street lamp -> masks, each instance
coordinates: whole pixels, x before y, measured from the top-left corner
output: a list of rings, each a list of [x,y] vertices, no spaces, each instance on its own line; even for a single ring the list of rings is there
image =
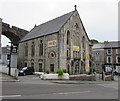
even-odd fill
[[[12,42],[8,42],[11,43],[10,48],[10,56],[9,63],[8,67],[9,67],[8,75],[11,75],[11,61],[12,49]]]

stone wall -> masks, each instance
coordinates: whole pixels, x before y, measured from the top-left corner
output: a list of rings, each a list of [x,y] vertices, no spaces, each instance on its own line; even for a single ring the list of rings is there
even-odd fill
[[[36,72],[39,71],[39,64],[42,64],[42,67],[43,71],[47,71],[48,69],[50,72],[50,64],[54,64],[54,70],[58,69],[59,68],[67,68],[67,67],[69,63],[70,69],[70,74],[79,74],[81,71],[81,61],[85,60],[84,61],[84,68],[89,69],[86,64],[86,59],[87,61],[86,54],[88,54],[89,56],[90,52],[89,41],[88,36],[87,36],[83,25],[82,24],[81,19],[80,21],[79,15],[77,11],[74,12],[74,13],[61,29],[60,29],[58,33],[51,34],[37,38],[26,41],[19,44],[19,67],[24,67],[26,62],[28,66],[31,66],[31,63],[34,63],[34,67]],[[43,44],[43,56],[39,56],[39,48],[40,40],[42,40]],[[33,57],[31,57],[31,47],[33,41],[35,44],[35,56]],[[25,57],[25,45],[28,44],[28,55],[29,56]],[[71,44],[67,45],[67,34],[69,30],[70,36],[69,41],[70,39],[70,43]],[[78,52],[77,58],[75,58],[73,52],[75,51],[77,54]],[[76,73],[75,71],[76,63],[79,66]],[[67,55],[67,50],[69,50],[70,56],[68,59]],[[56,42],[56,45],[50,45],[53,41]],[[79,47],[80,48],[76,51],[73,47]],[[53,55],[50,53],[54,53],[55,56],[54,57],[50,56]],[[84,49],[83,46],[83,37],[84,39]],[[83,54],[84,51],[84,56]],[[89,60],[88,61],[89,63]]]
[[[19,46],[19,68],[22,67],[26,66],[25,65],[26,62],[28,67],[29,65],[31,68],[31,63],[34,63],[34,67],[36,72],[40,71],[39,70],[39,64],[42,64],[42,67],[43,71],[47,71],[48,69],[50,72],[50,64],[54,64],[54,70],[59,68],[58,63],[58,42],[57,45],[56,46],[52,46],[48,47],[48,42],[51,41],[56,40],[58,41],[58,33],[53,34],[42,37],[38,38],[24,42],[20,43]],[[43,56],[39,56],[39,47],[40,43],[41,39],[43,43]],[[32,57],[31,54],[31,47],[33,41],[35,44],[35,56]],[[28,56],[25,57],[25,46],[26,42],[28,45]],[[49,57],[49,56],[51,52],[55,53],[55,57]]]
[[[79,62],[79,69],[77,73],[79,74],[81,72],[81,68],[84,68],[82,67],[81,66],[81,60],[85,59],[84,58],[86,59],[86,55],[87,53],[89,56],[90,52],[91,54],[89,44],[89,40],[87,36],[83,26],[80,17],[79,19],[79,15],[77,11],[76,11],[61,29],[60,31],[59,40],[59,46],[60,62],[60,67],[63,68],[67,68],[68,63],[70,67],[70,74],[75,74],[75,66],[76,62]],[[80,48],[79,53],[79,57],[75,60],[73,53],[74,49],[73,50],[73,46],[79,46]],[[68,30],[70,33],[70,43],[69,47],[66,43],[67,39],[67,34]],[[71,58],[67,59],[67,52],[68,48],[70,51],[70,57]],[[81,48],[84,46],[82,46],[83,41],[82,40],[84,36],[85,49]],[[86,63],[86,60],[85,61],[85,67],[87,70],[86,66],[87,68]],[[76,24],[78,25],[78,29],[76,28]],[[83,55],[83,50],[85,53],[85,55]],[[88,73],[89,71],[88,69]],[[89,60],[88,61],[89,63]],[[88,68],[89,69],[89,67]]]

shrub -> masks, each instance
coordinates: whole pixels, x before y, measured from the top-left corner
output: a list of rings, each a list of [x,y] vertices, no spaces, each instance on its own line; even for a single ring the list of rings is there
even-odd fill
[[[88,74],[91,74],[97,71],[96,70],[95,68],[90,68],[90,73]]]
[[[63,74],[63,70],[61,69],[57,69],[56,72],[58,75],[58,76],[62,76]]]
[[[46,73],[49,74],[49,70],[47,70]]]
[[[67,69],[63,69],[63,73],[67,73]]]
[[[93,68],[93,73],[97,71],[95,70],[97,69]]]

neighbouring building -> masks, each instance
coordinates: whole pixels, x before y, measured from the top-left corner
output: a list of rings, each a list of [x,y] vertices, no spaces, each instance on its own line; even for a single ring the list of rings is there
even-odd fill
[[[93,51],[94,66],[96,68],[97,72],[100,72],[101,74],[103,66],[108,67],[113,67],[115,68],[113,69],[118,71],[118,66],[120,69],[120,41],[110,41],[112,42],[104,41],[106,42],[97,43],[99,44],[94,44],[92,49]]]
[[[114,67],[114,69],[118,71],[118,68],[120,68],[120,41],[115,41],[111,42],[105,41],[107,42],[103,42],[105,43],[104,50],[105,59],[104,60],[104,65],[108,67]]]
[[[58,69],[61,68],[65,68],[67,69],[69,74],[76,74],[89,72],[90,66],[91,66],[90,62],[91,56],[91,46],[92,46],[84,27],[77,10],[76,11],[76,7],[75,6],[75,10],[71,12],[54,19],[40,25],[36,26],[20,41],[19,46],[19,50],[18,48],[19,53],[18,64],[19,68],[26,66],[34,67],[35,71],[46,72],[46,71],[55,72],[57,68]]]
[[[4,65],[9,65],[10,57],[11,59],[11,64],[10,62],[11,65],[10,66],[14,68],[17,68],[17,53],[13,51],[11,54],[11,57],[10,54],[10,46],[5,46],[7,47],[0,47],[0,63]]]
[[[93,56],[93,60],[94,68],[95,68],[97,73],[102,73],[102,69],[104,62],[104,43],[100,42],[102,43],[95,44],[93,45],[92,50]]]

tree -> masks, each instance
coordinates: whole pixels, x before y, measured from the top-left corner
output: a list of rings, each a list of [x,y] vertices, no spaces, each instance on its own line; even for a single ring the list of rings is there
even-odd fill
[[[91,39],[92,44],[96,44],[100,42],[99,41],[94,39]]]

